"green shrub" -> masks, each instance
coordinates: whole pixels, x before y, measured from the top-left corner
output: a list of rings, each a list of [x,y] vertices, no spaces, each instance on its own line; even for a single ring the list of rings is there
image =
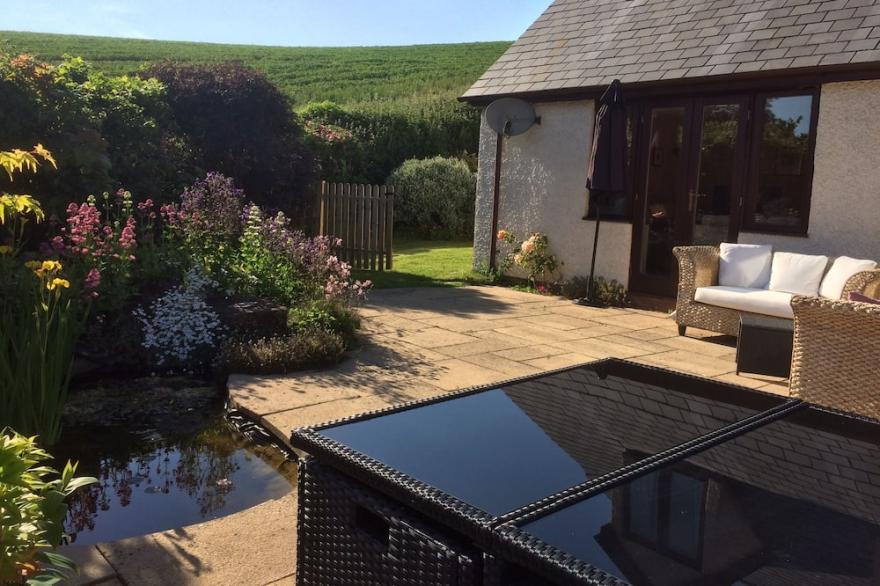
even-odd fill
[[[289,248],[288,237],[272,238],[287,228],[285,216],[275,217],[265,217],[259,206],[250,206],[246,212],[247,216],[238,249],[232,256],[232,270],[230,274],[234,288],[238,293],[246,296],[268,298],[289,306],[298,302],[302,299],[319,295],[321,284],[312,281],[307,272],[287,253]]]
[[[288,316],[288,326],[295,330],[321,329],[335,333],[342,337],[348,349],[355,343],[356,333],[360,326],[360,320],[355,311],[347,305],[336,300],[321,299],[290,310]]]
[[[93,478],[74,478],[76,465],[68,462],[61,474],[46,466],[52,457],[36,445],[35,438],[28,438],[5,428],[0,434],[0,533],[0,584],[18,584],[25,580],[32,584],[54,584],[60,582],[75,566],[69,559],[50,551],[62,543],[63,522],[67,512],[66,498],[78,488],[98,481]]]
[[[251,341],[245,340],[229,340],[222,345],[215,361],[215,374],[223,380],[231,373],[258,374],[280,374],[303,369],[330,366],[339,362],[345,350],[345,344],[340,335],[319,328],[307,328],[283,335]]]
[[[429,238],[471,238],[473,230],[476,178],[464,161],[439,157],[427,159],[406,161],[389,176],[387,183],[394,186],[396,195],[395,204],[395,228],[418,237]]]
[[[332,102],[311,103],[300,109],[298,113],[316,144],[315,150],[320,158],[322,178],[332,181],[379,184],[383,182],[391,172],[407,160],[439,156],[466,156],[477,149],[479,128],[479,110],[447,98],[425,98],[393,103],[377,102],[344,107]]]
[[[307,142],[319,162],[319,171],[322,178],[335,182],[347,182],[370,183],[369,174],[365,172],[365,147],[363,141],[357,137],[350,131],[340,126],[320,122],[309,118],[304,123]]]
[[[594,282],[593,291],[595,300],[604,305],[615,307],[624,307],[629,305],[629,301],[628,294],[625,287],[616,280],[607,280],[599,275],[598,277],[594,277]],[[589,280],[587,277],[575,277],[562,284],[561,289],[561,294],[570,299],[584,298],[587,294],[587,287]]]
[[[124,76],[112,77],[96,71],[81,58],[65,57],[59,65],[48,65],[26,55],[15,57],[0,52],[0,126],[3,130],[0,148],[18,144],[34,144],[40,141],[55,154],[59,170],[34,178],[32,189],[41,193],[47,212],[60,214],[67,199],[73,194],[81,195],[111,191],[121,183],[139,193],[158,198],[177,191],[193,174],[193,161],[187,140],[173,122],[166,101],[166,88],[156,80]]]

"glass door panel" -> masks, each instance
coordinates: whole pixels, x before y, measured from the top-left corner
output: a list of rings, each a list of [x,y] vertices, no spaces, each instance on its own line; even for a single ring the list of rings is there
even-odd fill
[[[682,196],[686,191],[688,153],[686,147],[687,116],[688,110],[685,106],[655,107],[648,111],[647,157],[645,163],[645,179],[643,205],[640,210],[641,232],[638,260],[638,273],[646,279],[656,281],[656,287],[665,289],[665,283],[672,279],[674,272],[674,260],[671,249],[676,245],[676,232],[680,229]]]
[[[696,190],[689,192],[689,206],[694,209],[694,220],[692,242],[696,245],[717,245],[731,238],[732,218],[738,205],[738,186],[740,178],[736,172],[739,139],[741,126],[740,121],[744,108],[738,103],[706,104],[702,108]]]

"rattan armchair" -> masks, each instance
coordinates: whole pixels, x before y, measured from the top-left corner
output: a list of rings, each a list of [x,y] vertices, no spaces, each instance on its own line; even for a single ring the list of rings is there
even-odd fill
[[[697,288],[718,285],[719,261],[719,248],[710,246],[687,246],[674,248],[673,253],[678,260],[679,272],[679,279],[676,308],[676,319],[680,335],[684,335],[687,327],[694,327],[734,336],[738,334],[740,316],[744,313],[738,310],[719,307],[698,302],[694,298]],[[844,288],[841,299],[848,299],[850,292],[860,292],[876,297],[880,291],[880,269],[858,272],[851,277]]]
[[[880,350],[880,305],[797,296],[792,299],[794,314],[794,343],[790,389],[792,395],[808,402],[873,418],[880,419],[880,385],[878,381]]]

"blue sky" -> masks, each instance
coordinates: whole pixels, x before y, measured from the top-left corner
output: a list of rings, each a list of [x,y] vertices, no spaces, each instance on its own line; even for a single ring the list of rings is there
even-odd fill
[[[27,31],[191,41],[297,46],[397,45],[502,40],[514,40],[550,4],[550,0],[196,0],[28,0],[26,9],[4,11],[0,29]]]

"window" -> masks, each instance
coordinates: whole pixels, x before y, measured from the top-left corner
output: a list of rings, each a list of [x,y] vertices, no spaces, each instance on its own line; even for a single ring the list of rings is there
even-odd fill
[[[751,179],[746,201],[744,223],[744,228],[762,232],[807,233],[813,166],[816,114],[816,96],[812,93],[807,94],[758,96],[753,146],[751,156]]]

